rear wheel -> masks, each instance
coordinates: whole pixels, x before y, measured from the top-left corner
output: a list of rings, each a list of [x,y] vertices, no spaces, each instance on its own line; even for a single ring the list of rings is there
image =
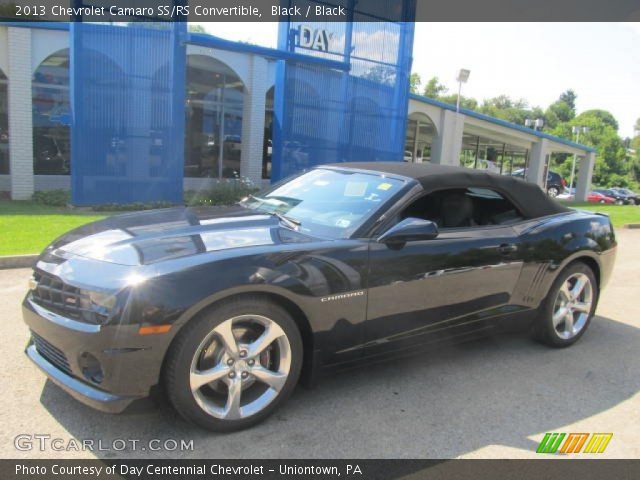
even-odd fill
[[[595,311],[599,293],[594,273],[587,265],[581,262],[577,262],[568,266],[557,278],[551,288],[541,308],[541,315],[534,326],[534,335],[536,339],[550,346],[559,348],[571,345],[577,341],[586,331]]]
[[[553,186],[551,187],[549,187],[547,191],[548,195],[549,196],[553,198],[557,197],[559,193],[559,189],[557,187]]]
[[[258,297],[243,297],[220,304],[185,327],[172,347],[166,365],[165,384],[168,395],[175,409],[186,419],[207,429],[221,432],[237,430],[254,425],[268,416],[291,394],[299,378],[302,362],[302,341],[296,324],[287,311],[276,304]]]

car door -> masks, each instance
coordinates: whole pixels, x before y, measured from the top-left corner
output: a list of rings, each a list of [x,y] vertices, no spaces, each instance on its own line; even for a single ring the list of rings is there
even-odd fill
[[[398,350],[417,345],[469,335],[480,329],[492,328],[493,323],[486,323],[487,319],[507,309],[522,268],[522,263],[518,251],[518,235],[511,226],[487,226],[446,230],[442,230],[436,239],[408,242],[401,246],[389,245],[372,240],[370,244],[366,333],[368,353],[373,354],[388,350]]]

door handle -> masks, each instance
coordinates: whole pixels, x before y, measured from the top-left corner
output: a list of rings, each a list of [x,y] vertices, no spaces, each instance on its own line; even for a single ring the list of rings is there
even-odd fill
[[[501,255],[507,255],[516,252],[518,248],[517,245],[513,244],[502,244],[497,248]]]

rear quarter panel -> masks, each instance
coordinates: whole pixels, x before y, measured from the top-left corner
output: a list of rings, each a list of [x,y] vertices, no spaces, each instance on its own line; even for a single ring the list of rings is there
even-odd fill
[[[575,211],[569,213],[550,216],[522,223],[515,227],[520,239],[520,254],[523,261],[523,269],[512,299],[513,303],[533,308],[537,308],[544,299],[557,276],[569,263],[580,259],[595,267],[600,289],[604,287],[610,277],[614,263],[617,245],[613,228],[608,216],[581,211]]]

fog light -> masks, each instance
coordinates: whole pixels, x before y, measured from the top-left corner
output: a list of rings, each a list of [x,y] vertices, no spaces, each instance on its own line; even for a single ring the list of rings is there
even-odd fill
[[[79,358],[79,363],[83,376],[88,380],[94,383],[101,383],[104,377],[101,365],[99,361],[96,357],[91,354],[87,352],[83,352]]]

